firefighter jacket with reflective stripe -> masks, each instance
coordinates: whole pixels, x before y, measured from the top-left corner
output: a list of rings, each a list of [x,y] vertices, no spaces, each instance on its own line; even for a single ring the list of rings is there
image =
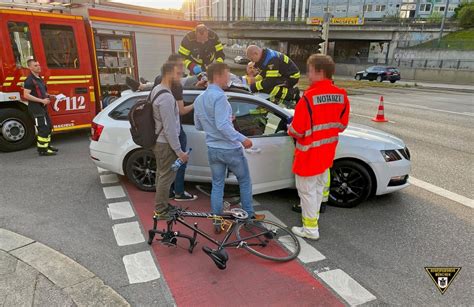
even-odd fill
[[[343,131],[347,127],[349,120],[350,106],[346,91],[333,85],[332,80],[324,80],[313,83],[296,105],[294,117],[292,122],[288,129],[288,133],[296,139],[295,156],[293,166],[293,172],[299,176],[312,176],[319,175],[332,166],[339,138],[339,133]],[[307,110],[309,105],[311,111]]]
[[[178,51],[185,59],[184,61],[185,67],[191,71],[197,65],[201,66],[202,70],[205,71],[207,66],[214,62],[224,62],[225,57],[223,44],[220,42],[219,38],[215,32],[209,30],[208,35],[209,38],[207,42],[203,43],[198,43],[196,39],[196,32],[192,31],[186,34],[182,41]]]
[[[250,88],[252,92],[263,91],[261,92],[270,93],[277,85],[282,85],[282,81],[288,81],[287,83],[292,85],[287,87],[292,87],[297,82],[300,77],[300,71],[296,64],[286,55],[272,49],[264,48],[263,50],[262,57],[259,62],[255,63],[255,67],[259,69],[260,73],[256,78],[256,83],[252,84]]]

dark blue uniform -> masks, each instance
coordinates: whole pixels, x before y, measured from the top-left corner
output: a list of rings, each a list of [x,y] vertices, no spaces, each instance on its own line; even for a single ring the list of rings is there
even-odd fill
[[[48,152],[50,149],[52,126],[51,120],[47,111],[47,106],[43,104],[31,101],[28,101],[28,110],[33,119],[35,124],[37,128],[37,146],[38,152],[43,153]],[[48,97],[47,88],[42,78],[38,78],[31,73],[27,78],[24,83],[24,88],[31,91],[31,95],[38,98],[43,99]]]

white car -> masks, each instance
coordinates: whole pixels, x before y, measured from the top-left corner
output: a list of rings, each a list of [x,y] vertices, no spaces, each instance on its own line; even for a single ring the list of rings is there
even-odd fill
[[[331,170],[330,202],[334,205],[349,207],[357,205],[371,195],[380,195],[396,191],[408,186],[408,178],[411,167],[410,154],[403,141],[396,137],[381,131],[362,125],[350,124],[348,128],[341,134],[334,164]],[[253,148],[245,150],[251,174],[254,194],[295,187],[295,180],[292,171],[294,140],[286,134],[287,124],[291,119],[293,111],[278,106],[262,98],[241,90],[234,90],[226,92],[236,118],[234,122],[235,129],[253,140]],[[138,146],[133,142],[129,129],[128,113],[130,109],[138,100],[146,97],[148,92],[127,92],[100,112],[93,121],[90,148],[91,158],[97,166],[121,175],[126,175],[130,181],[140,189],[147,191],[154,191],[156,165],[153,153]],[[193,124],[193,113],[182,117],[183,127],[187,135],[188,145],[192,150],[186,172],[186,181],[211,182],[211,173],[208,163],[204,132],[197,131]],[[198,90],[184,90],[184,104],[190,104],[202,92]],[[237,184],[234,174],[229,173],[226,182],[230,184]]]

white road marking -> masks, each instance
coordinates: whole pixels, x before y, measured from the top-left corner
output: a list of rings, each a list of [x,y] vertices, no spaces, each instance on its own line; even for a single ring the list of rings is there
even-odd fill
[[[423,181],[413,177],[410,177],[409,180],[410,183],[416,186],[424,189],[440,196],[444,197],[468,207],[473,208],[474,208],[474,200],[439,187]]]
[[[156,266],[150,251],[145,251],[134,254],[124,256],[123,260],[130,284],[142,283],[154,280],[159,279],[161,275],[160,274]]]
[[[376,299],[376,297],[363,287],[346,273],[340,269],[333,270],[322,272],[317,273],[318,278],[319,277],[346,301],[350,306],[357,306]]]
[[[97,168],[99,173],[103,173],[108,172],[108,170],[98,167]]]
[[[385,101],[384,100],[384,104],[402,106],[410,108],[426,110],[434,111],[439,112],[452,114],[469,116],[474,117],[474,113],[468,112],[458,112],[440,109],[433,108],[426,106],[413,104],[401,103],[396,103]],[[361,97],[352,97],[351,100],[361,100],[369,102],[378,102],[376,101],[378,100],[369,98]]]
[[[285,227],[287,227],[287,225],[285,224],[279,219],[269,211],[265,210],[261,210],[263,211],[257,211],[254,213],[260,214],[264,214],[265,216],[265,220],[268,220],[276,223],[281,225]]]
[[[140,243],[145,241],[145,239],[140,228],[139,224],[136,220],[135,222],[124,223],[120,224],[116,224],[112,226],[115,237],[118,245],[121,246],[130,245]]]
[[[108,199],[115,198],[119,198],[124,197],[126,196],[122,186],[119,185],[117,186],[103,187],[103,191],[106,198]]]
[[[297,238],[300,244],[301,248],[300,252],[297,258],[302,262],[305,263],[315,262],[320,261],[326,259],[326,257],[322,254],[315,248],[309,244],[303,239],[298,237],[299,238]],[[293,245],[288,244],[288,242],[292,242],[292,240],[290,236],[283,236],[278,239],[282,244],[290,250],[293,251]]]
[[[106,174],[104,175],[100,175],[100,179],[102,184],[106,184],[117,183],[119,180],[118,176],[115,174]]]
[[[125,202],[109,203],[108,206],[107,210],[109,215],[112,220],[122,219],[134,217],[136,215],[135,214],[130,203],[131,202],[126,201]]]
[[[374,118],[374,116],[370,116],[353,113],[350,113],[350,115],[359,116],[357,117],[362,117],[370,119]],[[396,122],[389,120],[388,121],[389,123],[396,124]]]

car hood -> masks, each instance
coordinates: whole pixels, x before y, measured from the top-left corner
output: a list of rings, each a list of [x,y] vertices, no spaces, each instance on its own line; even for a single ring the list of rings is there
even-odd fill
[[[399,138],[393,135],[377,129],[367,126],[359,124],[350,124],[347,128],[341,135],[341,139],[353,139],[350,141],[355,141],[360,142],[361,146],[374,148],[382,150],[385,149],[401,149],[405,147],[404,142]]]
[[[359,71],[355,73],[357,74],[362,73],[365,73],[364,69],[363,71]]]

